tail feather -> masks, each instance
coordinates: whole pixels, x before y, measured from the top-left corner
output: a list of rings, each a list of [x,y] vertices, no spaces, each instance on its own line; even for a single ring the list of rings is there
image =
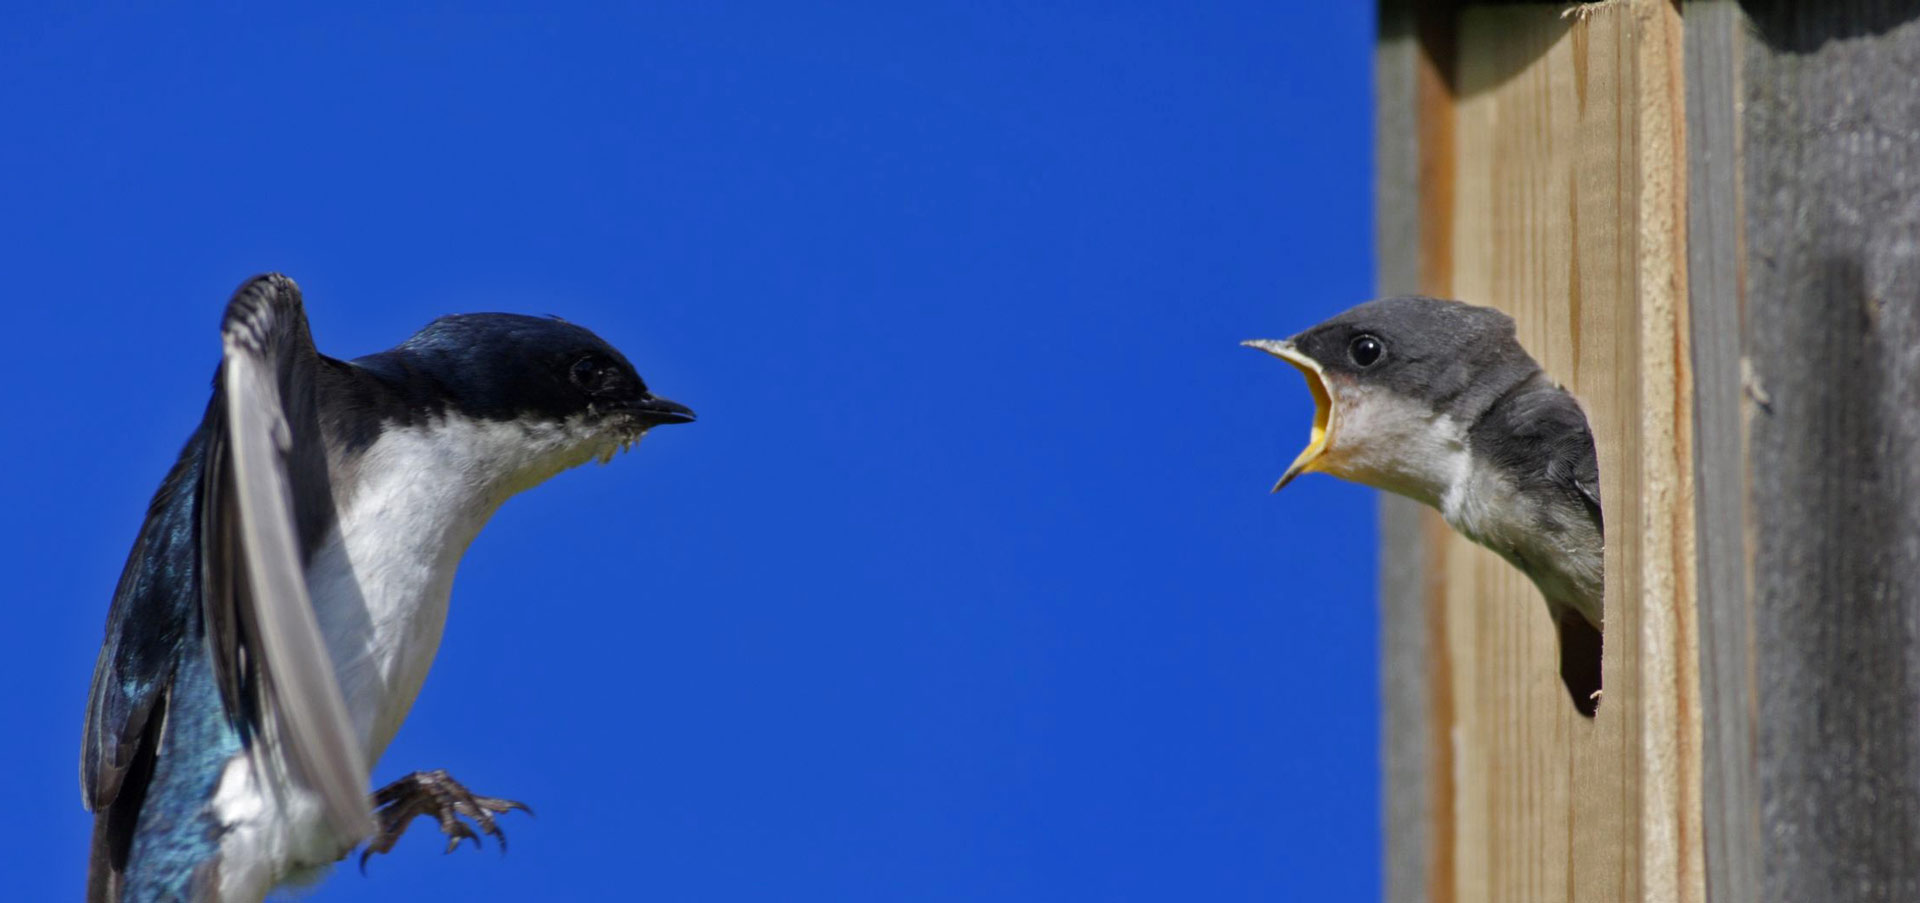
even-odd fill
[[[1587,718],[1594,718],[1601,700],[1602,680],[1602,633],[1599,627],[1591,623],[1572,606],[1560,605],[1553,608],[1559,639],[1560,675],[1576,709]]]
[[[88,903],[120,903],[123,898],[126,872],[141,814],[153,775],[156,758],[155,739],[162,732],[156,727],[138,732],[140,740],[115,795],[96,810],[91,842],[87,896]],[[163,718],[166,707],[164,698],[151,717],[156,720]]]
[[[169,693],[153,717],[166,721],[144,731],[142,743],[116,796],[95,811],[87,895],[88,903],[200,903],[219,900],[221,826],[211,806],[225,763],[241,750],[240,738],[224,717],[206,659],[192,655],[182,659]]]

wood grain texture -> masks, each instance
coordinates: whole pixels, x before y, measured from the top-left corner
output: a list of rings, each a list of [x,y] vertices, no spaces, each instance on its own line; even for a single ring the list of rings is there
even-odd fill
[[[1659,0],[1614,0],[1566,21],[1550,6],[1472,6],[1457,14],[1415,78],[1416,201],[1421,289],[1505,307],[1517,317],[1523,342],[1586,402],[1599,447],[1608,530],[1607,699],[1596,722],[1580,722],[1557,697],[1551,631],[1532,587],[1493,556],[1444,532],[1429,512],[1386,506],[1388,542],[1426,548],[1391,575],[1402,600],[1426,596],[1427,647],[1401,652],[1436,685],[1420,688],[1401,671],[1391,693],[1425,699],[1424,819],[1420,839],[1427,886],[1393,900],[1920,901],[1920,67],[1920,4],[1872,0],[1821,3],[1697,0],[1684,6]]]
[[[1755,670],[1758,704],[1757,771],[1762,901],[1920,901],[1920,561],[1920,28],[1914,3],[1744,4],[1753,24],[1742,50],[1741,173],[1752,381],[1748,384]]]
[[[1760,899],[1759,816],[1754,755],[1757,710],[1753,671],[1754,628],[1748,591],[1747,458],[1742,370],[1746,339],[1740,229],[1738,100],[1740,48],[1747,24],[1735,0],[1701,0],[1683,6],[1687,129],[1689,310],[1693,326],[1690,337],[1695,393],[1695,511],[1698,528],[1697,566],[1702,712],[1702,809],[1707,897],[1715,903],[1746,903]]]
[[[1617,162],[1618,136],[1584,134],[1597,122],[1618,130],[1625,112],[1618,97],[1619,53],[1592,60],[1593,31],[1618,26],[1615,17],[1575,26],[1543,9],[1470,9],[1461,22],[1458,207],[1455,217],[1455,296],[1501,307],[1515,316],[1522,341],[1549,372],[1584,399],[1601,455],[1604,506],[1611,522],[1620,522],[1618,432],[1608,430],[1614,388],[1601,385],[1592,353],[1611,350],[1615,310],[1632,291],[1621,221],[1627,216]],[[1630,654],[1625,620],[1610,588],[1605,629],[1607,699],[1594,723],[1585,722],[1557,695],[1554,636],[1536,589],[1492,553],[1452,536],[1446,540],[1450,655],[1464,664],[1457,676],[1458,722],[1454,732],[1461,777],[1459,897],[1467,900],[1624,899],[1632,841],[1607,820],[1634,791],[1635,768],[1623,768],[1625,723],[1614,713],[1634,704],[1635,690],[1617,665]],[[1576,799],[1575,780],[1616,788],[1599,807]],[[1619,583],[1617,540],[1608,549],[1610,583]],[[1576,837],[1586,838],[1591,852],[1575,861]]]
[[[1535,587],[1495,555],[1421,521],[1433,553],[1432,673],[1451,704],[1430,736],[1449,762],[1450,795],[1427,842],[1452,868],[1430,868],[1429,900],[1703,900],[1692,476],[1692,392],[1686,296],[1686,224],[1681,32],[1676,7],[1658,0],[1634,0],[1594,8],[1579,20],[1562,19],[1556,6],[1470,7],[1459,14],[1449,93],[1420,102],[1450,104],[1449,149],[1421,154],[1450,164],[1453,176],[1438,203],[1423,172],[1422,248],[1450,260],[1421,262],[1425,288],[1506,309],[1516,317],[1523,343],[1587,404],[1601,459],[1608,529],[1607,696],[1597,721],[1582,720],[1567,704],[1557,678],[1554,633]],[[1423,126],[1423,145],[1437,136]]]
[[[1381,636],[1384,899],[1390,903],[1424,902],[1433,863],[1431,824],[1434,756],[1430,754],[1431,710],[1426,692],[1428,671],[1426,613],[1428,574],[1418,516],[1419,504],[1383,493],[1380,512],[1380,610]],[[1422,54],[1412,0],[1387,0],[1381,4],[1375,67],[1376,127],[1376,198],[1377,296],[1420,290],[1420,156],[1417,100]]]

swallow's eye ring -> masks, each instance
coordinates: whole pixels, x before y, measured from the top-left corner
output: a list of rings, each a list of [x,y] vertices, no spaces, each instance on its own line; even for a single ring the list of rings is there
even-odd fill
[[[569,371],[569,377],[576,386],[591,391],[601,389],[606,381],[603,363],[594,356],[586,356],[574,362]]]
[[[1385,352],[1385,344],[1377,337],[1370,334],[1362,334],[1354,337],[1349,343],[1348,352],[1353,363],[1362,368],[1371,367],[1383,357]]]

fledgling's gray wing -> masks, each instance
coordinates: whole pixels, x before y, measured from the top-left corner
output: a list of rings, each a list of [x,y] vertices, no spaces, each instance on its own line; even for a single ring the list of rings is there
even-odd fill
[[[1496,405],[1474,433],[1475,449],[1483,451],[1506,472],[1514,474],[1527,483],[1545,487],[1579,501],[1599,529],[1603,524],[1596,449],[1588,421],[1578,401],[1566,390],[1540,375],[1530,384],[1509,396],[1506,404]]]
[[[250,280],[231,299],[222,325],[223,358],[214,405],[224,427],[212,432],[201,510],[203,601],[217,678],[230,719],[256,726],[271,725],[290,764],[323,800],[329,825],[342,838],[362,839],[374,829],[367,794],[369,773],[317,623],[305,581],[305,559],[333,517],[325,453],[319,429],[315,386],[322,361],[312,342],[297,285],[284,276],[273,274]],[[251,705],[263,706],[272,719],[247,718]]]
[[[1585,505],[1597,526],[1603,526],[1603,520],[1596,447],[1584,410],[1575,398],[1562,387],[1556,385],[1553,393],[1534,393],[1541,396],[1535,409],[1539,423],[1544,424],[1543,439],[1551,449],[1546,478],[1557,485],[1569,486]]]
[[[1584,410],[1570,393],[1539,373],[1498,402],[1471,431],[1473,447],[1516,483],[1522,493],[1535,498],[1559,497],[1564,503],[1545,510],[1587,517],[1593,532],[1572,530],[1561,514],[1548,514],[1539,521],[1539,529],[1555,538],[1550,551],[1536,556],[1531,563],[1514,562],[1540,585],[1559,632],[1560,675],[1578,713],[1592,718],[1597,709],[1602,681],[1601,587],[1597,583],[1603,552],[1600,546],[1604,533],[1596,448]],[[1541,583],[1543,573],[1563,575],[1591,574],[1596,582]],[[1555,598],[1549,585],[1580,593],[1579,598]],[[1586,567],[1573,567],[1574,562],[1586,562]]]

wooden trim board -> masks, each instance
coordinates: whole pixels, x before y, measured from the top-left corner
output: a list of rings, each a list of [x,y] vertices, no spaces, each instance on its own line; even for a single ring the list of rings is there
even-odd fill
[[[1388,677],[1389,692],[1414,693],[1425,707],[1424,830],[1416,834],[1426,885],[1420,898],[1390,886],[1391,899],[1551,901],[1704,900],[1692,452],[1693,420],[1686,281],[1686,170],[1680,15],[1662,0],[1617,0],[1566,18],[1555,5],[1438,7],[1448,19],[1422,22],[1425,71],[1417,79],[1419,289],[1503,308],[1515,316],[1523,343],[1586,403],[1600,453],[1608,529],[1607,696],[1596,721],[1581,719],[1567,703],[1557,675],[1554,634],[1536,589],[1496,556],[1445,531],[1431,515],[1389,506],[1389,557],[1420,556],[1429,642],[1417,664],[1428,684]]]

